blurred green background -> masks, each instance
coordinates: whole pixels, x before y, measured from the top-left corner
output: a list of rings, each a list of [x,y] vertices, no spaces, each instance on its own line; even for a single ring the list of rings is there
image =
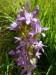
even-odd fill
[[[37,67],[37,68],[33,70],[32,75],[56,75],[56,0],[30,0],[31,7],[31,11],[33,11],[35,9],[36,5],[39,5],[40,11],[38,16],[41,22],[42,27],[43,26],[50,27],[50,29],[44,33],[46,33],[46,38],[40,37],[40,41],[41,39],[45,45],[46,43],[47,47],[46,49],[45,47],[45,51],[42,55],[40,60],[38,60]],[[16,65],[14,62],[13,58],[8,56],[8,51],[12,49],[15,49],[16,45],[15,46],[13,37],[18,35],[18,32],[14,31],[12,31],[12,32],[6,29],[6,27],[10,26],[11,23],[16,20],[17,16],[19,13],[21,6],[20,8],[20,3],[18,2],[22,2],[24,3],[27,1],[25,0],[0,0],[0,75],[20,75],[21,67],[18,67],[18,68],[14,65]]]

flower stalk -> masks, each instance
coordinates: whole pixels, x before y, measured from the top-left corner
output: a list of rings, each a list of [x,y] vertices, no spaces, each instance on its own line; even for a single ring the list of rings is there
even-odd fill
[[[39,33],[40,34],[44,37],[45,37],[44,31],[49,29],[46,27],[42,28],[41,25],[40,20],[37,18],[35,17],[38,15],[39,11],[39,6],[36,6],[35,10],[32,12],[30,12],[30,6],[29,2],[26,2],[26,3],[22,8],[20,11],[20,13],[17,18],[16,22],[13,22],[10,27],[8,27],[11,31],[14,30],[18,31],[19,33],[20,31],[21,37],[14,37],[15,41],[15,43],[19,42],[19,44],[16,48],[16,50],[13,50],[9,51],[9,55],[14,56],[15,56],[15,59],[14,59],[17,64],[17,66],[20,66],[24,69],[21,71],[21,75],[25,74],[27,71],[27,75],[31,75],[31,70],[35,68],[36,66],[37,59],[40,59],[40,57],[42,54],[40,52],[41,49],[44,53],[44,49],[42,48],[46,45],[43,45],[42,41],[39,41],[37,37],[38,37]]]

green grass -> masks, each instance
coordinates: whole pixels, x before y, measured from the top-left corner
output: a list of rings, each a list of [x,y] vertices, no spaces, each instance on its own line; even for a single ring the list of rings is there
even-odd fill
[[[40,12],[38,16],[41,22],[42,27],[43,26],[50,27],[50,29],[44,33],[46,33],[46,38],[44,38],[40,37],[40,38],[43,42],[43,43],[47,45],[47,48],[45,48],[45,53],[42,54],[44,55],[42,55],[40,60],[39,60],[37,64],[37,68],[33,70],[33,75],[56,75],[56,0],[42,0],[44,1],[40,0],[30,0],[31,7],[31,11],[33,11],[36,5],[39,5],[40,11]],[[15,21],[21,7],[20,8],[20,4],[19,2],[20,0],[4,0],[0,0],[0,75],[19,75],[20,70],[21,72],[21,68],[20,66],[17,70],[17,66],[16,68],[14,61],[11,57],[8,56],[8,51],[12,49],[15,49],[16,45],[15,46],[14,41],[13,37],[18,35],[18,33],[14,31],[12,31],[12,32],[6,29],[6,27],[10,26],[10,24],[14,21]],[[25,0],[21,0],[22,1],[21,2],[25,3],[27,1]]]

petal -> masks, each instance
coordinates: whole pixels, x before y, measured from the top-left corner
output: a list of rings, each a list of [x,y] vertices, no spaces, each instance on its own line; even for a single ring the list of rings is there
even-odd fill
[[[21,66],[23,67],[27,66],[26,65],[25,61],[22,61]]]
[[[41,33],[43,37],[45,37],[47,36],[43,33]]]
[[[10,27],[6,27],[11,30],[15,30],[17,26],[17,23],[15,22],[13,22]]]
[[[34,23],[35,22],[31,22],[31,25],[34,30],[36,33],[40,33],[41,31],[40,20],[38,19],[33,18],[37,21]]]
[[[36,68],[36,65],[30,65],[30,69],[31,67],[32,69]]]
[[[32,13],[34,18],[35,17],[36,17],[37,14],[38,16],[39,10],[39,6],[37,5],[34,12]]]
[[[20,13],[20,17],[25,17],[24,12],[21,8]]]
[[[28,69],[27,74],[27,75],[31,75],[31,73]]]
[[[21,39],[22,38],[17,37],[13,37],[16,39],[15,43],[19,42]]]
[[[45,27],[41,29],[41,31],[45,31],[49,29],[50,28]]]
[[[25,21],[25,17],[18,17],[17,20],[20,21]]]
[[[17,53],[13,50],[11,50],[11,52],[10,50],[8,54],[12,56],[13,56]]]
[[[40,20],[38,19],[37,18],[36,28],[36,32],[39,33],[41,32]]]
[[[43,44],[42,43],[42,41],[39,41],[39,45]]]
[[[14,22],[10,25],[14,28],[18,25],[16,24],[18,23]]]
[[[30,19],[28,19],[27,21],[26,19],[26,24],[29,25],[30,23]]]
[[[21,64],[21,62],[17,62],[17,66],[20,66]]]
[[[44,53],[44,49],[42,48],[43,53]]]
[[[35,22],[37,22],[37,19],[35,18],[31,19]]]
[[[40,25],[40,21],[41,20],[37,19],[37,25],[41,26]]]
[[[21,45],[20,45],[16,47],[16,49],[20,49],[21,47]]]
[[[35,31],[30,31],[29,34],[33,36],[32,37],[37,34],[36,33]]]
[[[37,52],[36,51],[36,55],[40,60],[40,55],[43,55],[41,53]]]
[[[30,24],[32,16],[32,14],[25,11],[25,16],[27,26],[29,24]]]
[[[34,30],[36,29],[36,24],[35,23],[31,21],[31,25]]]
[[[29,13],[30,7],[30,2],[28,0],[25,5],[26,12],[27,10]]]
[[[23,75],[26,71],[24,68],[21,72],[21,75]]]

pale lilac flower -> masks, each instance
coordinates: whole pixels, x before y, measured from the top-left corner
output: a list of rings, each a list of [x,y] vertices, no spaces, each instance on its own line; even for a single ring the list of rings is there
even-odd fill
[[[40,60],[40,55],[43,55],[41,53],[37,52],[36,53],[36,58],[37,56]]]
[[[20,12],[20,14],[17,19],[19,21],[26,21],[26,23],[28,26],[31,22],[32,21],[36,22],[38,20],[35,18],[39,11],[39,7],[37,5],[35,10],[32,14],[32,11],[31,13],[29,12],[30,8],[30,5],[28,1],[25,5],[25,10],[26,8],[25,13],[22,9]]]
[[[39,50],[42,49],[43,53],[44,51],[43,47],[46,46],[42,44],[42,41],[38,41],[40,42],[34,42],[35,48],[35,49]]]

